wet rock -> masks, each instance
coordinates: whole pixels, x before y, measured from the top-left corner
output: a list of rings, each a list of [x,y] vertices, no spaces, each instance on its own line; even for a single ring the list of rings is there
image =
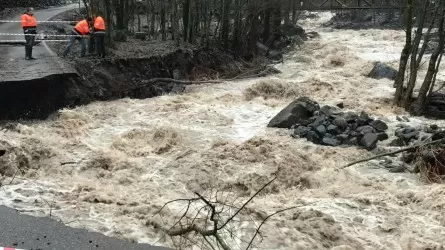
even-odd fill
[[[309,131],[306,137],[308,141],[310,141],[314,143],[319,144],[321,140],[321,138],[317,133],[317,132],[310,130],[312,131]]]
[[[322,136],[326,133],[326,129],[325,126],[321,125],[319,125],[318,127],[317,125],[316,131]]]
[[[374,132],[374,128],[373,127],[369,125],[367,125],[359,127],[355,130],[362,135],[363,135]]]
[[[347,122],[355,122],[358,118],[359,117],[356,113],[352,112],[348,112],[344,117],[345,118]]]
[[[368,133],[363,136],[363,137],[360,141],[360,145],[364,147],[369,150],[370,150],[376,147],[377,141],[378,143],[378,138],[377,134],[373,133]]]
[[[347,121],[345,118],[336,118],[333,122],[333,124],[339,127],[340,128],[344,129],[348,126]]]
[[[310,31],[306,33],[306,36],[310,39],[312,39],[320,37],[319,33],[314,31]]]
[[[445,131],[439,131],[441,132],[434,133],[432,137],[433,142],[434,141],[439,140],[445,138]]]
[[[339,146],[341,143],[342,142],[334,138],[330,138],[324,137],[322,141],[323,146],[324,145],[331,146]]]
[[[418,139],[420,132],[418,131],[413,131],[402,135],[402,138],[406,140],[404,141],[408,141],[412,139]]]
[[[430,127],[432,130],[438,130],[439,129],[438,125],[434,124],[431,124]]]
[[[338,126],[337,126],[333,124],[332,124],[328,126],[327,129],[328,132],[334,135],[336,135],[340,133],[341,133],[341,131]]]
[[[401,173],[405,172],[406,169],[405,168],[403,165],[399,165],[395,166],[389,169],[389,172],[392,173]]]
[[[294,131],[294,135],[299,136],[297,137],[303,138],[307,135],[310,130],[311,132],[310,128],[303,126],[298,126]]]
[[[326,117],[324,116],[317,116],[314,121],[310,124],[308,126],[313,128],[317,128],[318,126],[323,125],[324,121],[325,123]]]
[[[373,69],[371,71],[367,76],[371,78],[377,79],[381,79],[385,78],[389,79],[394,80],[397,74],[397,70],[385,64],[380,62],[376,62],[374,65]]]
[[[359,141],[357,137],[352,137],[354,138],[350,138],[348,142],[349,145],[353,145],[354,146],[358,145]]]
[[[291,103],[281,111],[269,122],[268,127],[287,128],[291,128],[292,125],[297,124],[301,121],[308,120],[312,116],[314,112],[320,109],[319,104],[306,97],[300,97],[295,101]]]
[[[378,133],[377,136],[379,141],[383,141],[389,139],[389,137],[387,133]]]
[[[370,125],[374,127],[377,131],[382,132],[388,129],[388,125],[384,122],[380,120],[377,120],[370,122]]]
[[[401,147],[406,145],[406,144],[403,139],[399,138],[396,138],[392,140],[389,144],[389,146],[396,147]]]
[[[346,134],[341,134],[337,136],[338,139],[343,142],[347,142],[347,141],[349,138],[350,137]]]
[[[344,107],[344,103],[342,102],[340,102],[336,104],[337,107],[341,109],[345,108]]]

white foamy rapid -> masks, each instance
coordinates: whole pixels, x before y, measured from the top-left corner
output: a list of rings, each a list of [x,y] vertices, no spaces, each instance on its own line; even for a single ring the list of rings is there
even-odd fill
[[[346,109],[357,111],[364,110],[376,117],[386,117],[392,130],[396,124],[395,115],[406,115],[403,110],[392,107],[391,100],[394,91],[391,80],[377,80],[365,77],[376,60],[396,66],[404,39],[402,31],[384,30],[367,30],[357,31],[317,28],[320,20],[329,17],[324,14],[320,19],[307,21],[303,24],[320,33],[320,38],[308,42],[287,56],[283,65],[276,66],[284,73],[264,78],[189,87],[185,94],[141,100],[125,99],[107,102],[99,102],[69,110],[62,110],[57,118],[18,125],[17,129],[0,132],[0,145],[9,150],[0,159],[1,171],[12,177],[17,169],[22,169],[12,178],[6,178],[0,194],[0,203],[39,216],[51,214],[71,226],[80,227],[131,240],[173,247],[177,246],[163,234],[158,225],[172,226],[176,217],[183,213],[186,204],[173,204],[157,214],[164,203],[171,200],[194,197],[194,191],[207,195],[211,190],[225,190],[218,195],[238,206],[276,174],[278,178],[270,188],[253,200],[246,213],[241,213],[232,235],[226,233],[221,235],[233,249],[244,249],[253,234],[252,218],[257,224],[268,214],[281,209],[294,206],[299,208],[273,216],[262,228],[262,243],[255,241],[256,247],[264,249],[423,249],[445,243],[445,189],[443,185],[420,183],[414,174],[392,174],[380,168],[377,160],[338,172],[334,169],[349,162],[370,155],[366,151],[353,148],[333,148],[314,145],[303,139],[292,139],[287,131],[266,128],[268,121],[295,97],[307,95],[322,104],[344,103]],[[430,123],[422,117],[411,120],[419,125]]]

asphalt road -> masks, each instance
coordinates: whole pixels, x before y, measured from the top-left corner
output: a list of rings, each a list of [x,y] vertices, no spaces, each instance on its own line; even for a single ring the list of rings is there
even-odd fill
[[[39,218],[21,214],[15,210],[0,205],[0,247],[9,247],[30,250],[81,250],[96,249],[119,250],[168,250],[168,248],[159,247],[155,247],[145,244],[136,244],[114,238],[108,237],[99,233],[89,232],[87,230],[70,228],[59,222],[50,218]]]
[[[23,81],[42,78],[50,75],[68,73],[75,73],[75,70],[70,67],[66,64],[56,55],[52,55],[46,48],[43,43],[34,46],[33,55],[37,60],[25,61],[25,50],[23,45],[7,45],[0,43],[0,82],[17,81]],[[44,21],[60,13],[73,8],[78,8],[78,4],[72,4],[60,7],[56,7],[35,11],[35,16],[38,21]],[[0,33],[23,34],[23,31],[20,23],[0,23]],[[8,36],[0,35],[0,40],[24,40],[24,36]],[[19,21],[21,15],[9,19]]]

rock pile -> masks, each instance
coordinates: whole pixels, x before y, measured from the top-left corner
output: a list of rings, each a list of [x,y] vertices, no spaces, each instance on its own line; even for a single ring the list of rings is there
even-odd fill
[[[392,140],[389,144],[389,146],[400,147],[412,145],[417,142],[421,141],[425,141],[429,139],[432,140],[442,139],[445,135],[443,131],[436,125],[434,124],[428,126],[420,127],[422,126],[415,127],[405,123],[401,123],[395,126],[398,128],[395,130],[395,134],[396,138]]]
[[[281,111],[269,122],[268,127],[289,128],[294,130],[293,137],[304,138],[310,141],[317,144],[329,146],[338,146],[342,145],[359,146],[371,150],[375,148],[378,141],[387,140],[388,136],[385,132],[388,128],[387,124],[383,121],[374,119],[364,112],[359,114],[352,112],[344,112],[337,107],[327,106],[320,107],[318,103],[306,97],[300,97]]]

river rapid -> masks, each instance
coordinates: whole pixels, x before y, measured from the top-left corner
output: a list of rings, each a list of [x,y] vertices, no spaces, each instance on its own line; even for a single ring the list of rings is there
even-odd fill
[[[425,249],[445,245],[445,185],[421,183],[416,175],[404,173],[390,173],[381,167],[378,160],[341,170],[336,169],[352,161],[370,156],[369,152],[356,148],[326,147],[312,144],[304,139],[293,139],[286,130],[266,128],[268,121],[297,96],[308,96],[322,104],[333,105],[342,101],[346,109],[358,112],[364,110],[373,116],[386,120],[393,131],[397,123],[396,116],[408,116],[414,125],[434,123],[422,117],[412,118],[401,109],[392,106],[391,100],[394,92],[391,80],[376,80],[364,76],[371,70],[374,61],[380,61],[396,67],[404,40],[404,31],[386,30],[335,30],[319,26],[330,15],[322,14],[320,18],[301,22],[303,27],[319,32],[320,38],[309,41],[285,56],[284,64],[276,65],[281,74],[261,78],[205,85],[189,86],[184,94],[163,96],[144,100],[125,99],[94,103],[72,109],[61,110],[56,116],[44,121],[23,122],[12,129],[0,132],[0,144],[10,149],[0,160],[3,171],[11,173],[16,169],[23,169],[13,178],[6,178],[0,191],[0,204],[37,216],[51,216],[73,227],[83,228],[134,241],[179,248],[177,244],[187,245],[187,242],[173,242],[163,234],[157,225],[171,226],[178,215],[184,212],[185,203],[173,203],[158,214],[163,204],[171,200],[194,197],[194,191],[208,196],[218,190],[227,203],[239,206],[274,176],[278,176],[271,186],[253,200],[232,229],[232,235],[226,233],[222,235],[233,249],[243,249],[252,236],[255,228],[267,214],[289,207],[298,207],[270,218],[262,228],[262,242],[254,241],[258,249],[390,249],[394,250]]]

